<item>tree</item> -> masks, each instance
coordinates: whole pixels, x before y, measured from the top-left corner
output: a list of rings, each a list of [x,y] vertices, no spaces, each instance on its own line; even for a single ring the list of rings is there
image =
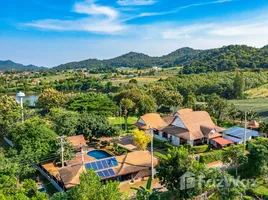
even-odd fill
[[[137,85],[138,83],[139,82],[135,79],[131,79],[130,81],[129,79],[129,84],[132,84]]]
[[[248,159],[248,163],[249,163],[248,167],[249,169],[254,175],[259,176],[267,176],[268,172],[268,138],[261,138],[261,137],[255,140],[251,140],[248,145],[248,152],[249,150]]]
[[[228,110],[229,110],[228,113],[229,117],[233,120],[233,124],[235,121],[239,116],[239,111],[236,106],[232,103],[231,103]]]
[[[127,131],[127,127],[128,123],[127,122],[129,110],[133,108],[135,105],[135,104],[131,99],[125,98],[127,99],[123,98],[120,102],[120,104],[124,110],[125,127],[126,132]]]
[[[263,136],[268,137],[268,122],[261,122],[260,125],[260,130],[263,134]]]
[[[140,115],[142,115],[147,113],[151,113],[156,111],[157,106],[154,99],[151,96],[147,95],[143,95],[141,99],[140,100],[137,105],[139,112]]]
[[[39,163],[43,159],[48,157],[52,157],[58,150],[56,146],[56,138],[57,136],[54,131],[52,131],[46,123],[46,121],[37,117],[30,120],[26,120],[23,124],[19,123],[15,124],[11,131],[11,138],[22,160],[27,163],[22,167],[28,168],[31,163]]]
[[[44,114],[45,113],[48,113],[51,108],[54,108],[63,107],[67,101],[69,97],[69,96],[65,94],[54,89],[45,89],[40,95],[37,100],[36,105],[39,108],[43,109]]]
[[[52,108],[50,111],[48,119],[49,118],[53,123],[53,128],[58,135],[63,136],[61,135],[71,136],[75,135],[77,131],[78,121],[80,117],[80,114],[74,111],[70,111],[62,108]]]
[[[166,187],[173,195],[177,199],[189,199],[201,194],[203,188],[199,185],[193,188],[182,188],[181,179],[186,174],[194,174],[196,177],[205,175],[205,165],[198,163],[195,159],[190,157],[187,149],[183,147],[178,148],[174,147],[168,150],[167,159],[161,159],[156,169],[156,175],[159,179],[160,183]]]
[[[86,172],[81,174],[80,177],[80,184],[68,192],[68,199],[73,200],[78,200],[76,199],[83,200],[108,200],[106,199],[113,200],[119,200],[123,197],[122,193],[120,193],[118,186],[119,186],[119,182],[111,181],[107,181],[102,187],[101,178],[91,169]]]
[[[208,98],[206,109],[209,114],[214,117],[219,121],[221,121],[225,119],[227,117],[228,113],[228,104],[227,100],[220,98],[218,95],[214,94]]]
[[[70,100],[67,104],[68,109],[73,111],[77,111],[81,113],[84,112],[90,112],[95,114],[99,114],[103,115],[110,116],[116,113],[119,109],[116,105],[114,101],[113,101],[105,94],[104,94],[92,92],[86,94],[82,93],[80,94],[71,99]]]
[[[184,102],[184,106],[185,108],[189,108],[193,109],[195,107],[196,103],[196,98],[195,94],[191,91],[189,92],[188,92],[187,96]]]
[[[83,134],[85,137],[91,141],[93,137],[98,137],[96,138],[105,137],[112,137],[117,136],[119,135],[119,131],[117,128],[110,124],[109,123],[106,116],[93,114],[87,113],[82,113],[80,118],[78,122],[77,133],[78,134]]]
[[[238,99],[242,99],[243,98],[244,86],[244,78],[243,73],[241,73],[237,72],[235,77],[233,86],[234,88],[234,97]]]
[[[152,136],[144,131],[137,129],[135,129],[133,133],[133,140],[135,145],[142,150],[146,150],[146,148],[148,144],[151,140],[151,138]]]
[[[234,167],[236,172],[236,177],[238,174],[238,168],[241,164],[245,164],[247,161],[247,156],[245,156],[244,149],[244,147],[243,146],[235,145],[231,145],[228,150],[224,151],[222,155],[222,159],[223,163],[228,164],[229,164]]]
[[[19,121],[21,117],[21,111],[19,105],[16,101],[15,98],[4,95],[0,97],[0,134],[2,135],[6,135],[9,131],[13,124]]]

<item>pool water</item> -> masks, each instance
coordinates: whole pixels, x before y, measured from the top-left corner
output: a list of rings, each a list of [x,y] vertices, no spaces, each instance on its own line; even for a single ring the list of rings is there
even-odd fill
[[[90,151],[86,154],[89,156],[93,157],[98,160],[98,159],[109,158],[107,157],[112,157],[112,155],[111,155],[105,151],[101,150],[94,150]]]

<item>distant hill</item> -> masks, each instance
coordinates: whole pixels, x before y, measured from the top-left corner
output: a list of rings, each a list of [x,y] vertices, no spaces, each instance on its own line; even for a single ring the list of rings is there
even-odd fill
[[[25,65],[17,63],[14,62],[10,60],[5,60],[7,61],[0,61],[0,70],[27,70],[34,70],[47,69],[44,67],[40,67],[33,65]]]
[[[121,67],[138,68],[149,68],[153,66],[157,66],[165,68],[175,66],[184,66],[183,71],[185,74],[209,72],[210,71],[231,71],[237,68],[250,68],[254,69],[261,68],[268,68],[268,44],[262,48],[257,48],[251,47],[244,45],[230,45],[219,48],[204,50],[197,50],[187,47],[181,48],[175,51],[163,56],[157,57],[152,57],[148,55],[140,53],[132,52],[125,54],[115,58],[102,60],[94,59],[90,59],[82,61],[76,62],[72,62],[60,65],[53,68],[59,70],[69,69],[86,68],[113,67],[119,68]]]

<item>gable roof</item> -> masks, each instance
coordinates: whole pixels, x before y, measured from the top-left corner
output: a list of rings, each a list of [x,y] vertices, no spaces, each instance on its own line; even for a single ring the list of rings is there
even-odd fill
[[[151,128],[158,129],[156,130],[161,130],[165,127],[169,125],[168,123],[172,123],[169,121],[173,121],[174,117],[167,117],[161,118],[161,116],[159,114],[155,113],[149,113],[139,117],[146,123],[144,124],[140,123],[139,121],[134,124],[141,129],[148,130]]]
[[[81,143],[82,145],[86,145],[86,143],[85,139],[83,135],[78,135],[74,136],[71,136],[67,137],[68,141],[76,148],[80,147]]]
[[[181,109],[176,112],[175,113],[174,115],[177,113],[180,115],[191,112],[193,112],[193,110],[189,108],[183,108],[185,109]]]

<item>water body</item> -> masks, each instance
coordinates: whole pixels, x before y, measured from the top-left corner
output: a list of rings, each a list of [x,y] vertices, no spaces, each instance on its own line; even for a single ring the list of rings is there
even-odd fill
[[[30,100],[30,105],[33,106],[35,105],[35,103],[37,100],[40,94],[31,93],[29,94],[25,93],[25,97],[23,98],[23,102],[27,101],[25,100]],[[17,94],[8,94],[8,96],[12,96],[16,98],[16,100],[20,101],[19,100],[19,98],[15,95]]]

